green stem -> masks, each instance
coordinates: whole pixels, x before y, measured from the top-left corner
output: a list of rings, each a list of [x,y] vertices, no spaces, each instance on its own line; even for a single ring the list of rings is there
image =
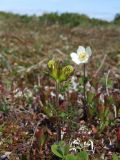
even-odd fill
[[[84,115],[84,119],[86,122],[88,117],[87,116],[87,107],[86,94],[86,65],[84,63],[83,70],[84,74],[83,75],[84,77],[83,88],[84,86],[83,91],[83,98],[84,96],[83,104],[83,108],[84,113],[83,117]]]
[[[59,117],[58,113],[59,115],[58,110],[59,112],[59,83],[60,82],[56,81],[56,104],[57,118],[57,141],[60,141],[61,139],[61,127]]]
[[[59,83],[60,82],[56,81],[56,109],[58,112],[59,102]]]

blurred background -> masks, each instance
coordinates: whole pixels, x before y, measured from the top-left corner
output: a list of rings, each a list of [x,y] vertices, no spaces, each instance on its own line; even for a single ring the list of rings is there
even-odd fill
[[[31,15],[35,14],[36,15],[40,15],[44,13],[54,12],[61,13],[66,12],[70,12],[84,14],[88,15],[89,17],[102,19],[110,21],[114,19],[115,15],[116,14],[120,12],[120,0],[83,0],[85,1],[81,0],[5,0],[3,1],[1,0],[0,5],[0,11],[4,11],[22,14],[26,14]]]
[[[116,73],[116,75],[120,73],[120,30],[120,0],[77,0],[6,0],[2,1],[2,0],[0,2],[0,69],[1,73],[5,76],[5,74],[10,77],[28,76],[30,82],[30,77],[36,81],[36,77],[41,70],[39,69],[41,66],[44,67],[48,60],[52,58],[65,59],[67,63],[72,63],[70,57],[70,53],[77,50],[79,45],[88,46],[92,48],[94,57],[93,55],[90,63],[88,65],[88,69],[92,75],[102,63],[102,68],[100,74],[103,74],[103,72],[108,72],[109,68],[113,71],[112,77]]]

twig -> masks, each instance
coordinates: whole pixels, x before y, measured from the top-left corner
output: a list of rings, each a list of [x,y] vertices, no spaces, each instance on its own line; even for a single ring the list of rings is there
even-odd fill
[[[37,130],[37,129],[41,122],[39,120],[35,128],[31,142],[31,146],[30,144],[31,148],[32,148],[34,140],[35,134]]]
[[[101,64],[97,70],[94,75],[95,78],[97,75],[100,71],[104,64],[107,57],[107,54],[105,54],[105,55],[101,63]]]
[[[33,65],[25,70],[27,71],[25,72],[29,73],[34,70],[40,68],[38,67],[42,67],[40,66],[48,59],[46,58],[43,59],[38,63],[34,65]]]
[[[64,53],[60,50],[56,48],[55,51],[56,51],[61,55],[65,57],[66,56],[65,53]]]
[[[106,77],[106,92],[109,97],[109,91],[107,86],[108,84],[108,79],[110,72],[110,70],[109,70]]]
[[[113,106],[114,113],[114,117],[117,118],[117,108],[113,103],[112,107]]]

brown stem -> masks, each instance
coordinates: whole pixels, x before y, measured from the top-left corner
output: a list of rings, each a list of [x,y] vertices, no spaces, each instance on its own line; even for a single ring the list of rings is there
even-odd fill
[[[61,127],[59,118],[58,114],[59,108],[59,83],[60,82],[56,81],[56,104],[57,118],[57,141],[60,141],[61,139]]]
[[[88,117],[87,116],[87,107],[86,94],[86,65],[84,64],[83,68],[84,76],[83,74],[84,78],[83,87],[84,87],[83,90],[83,98],[84,96],[83,103],[83,108],[84,116],[83,114],[84,118],[84,119],[86,122]]]

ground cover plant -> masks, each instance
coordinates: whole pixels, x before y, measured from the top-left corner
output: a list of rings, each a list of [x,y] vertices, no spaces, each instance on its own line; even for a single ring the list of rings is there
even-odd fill
[[[120,160],[120,71],[120,47],[119,43],[120,39],[119,18],[119,13],[113,22],[108,22],[90,18],[84,15],[72,14],[64,14],[60,15],[56,13],[46,14],[41,17],[31,16],[32,17],[15,15],[10,13],[5,13],[1,12],[0,15],[0,159],[3,160],[7,159],[12,160],[29,160],[46,159],[55,160],[59,159],[68,160]]]

